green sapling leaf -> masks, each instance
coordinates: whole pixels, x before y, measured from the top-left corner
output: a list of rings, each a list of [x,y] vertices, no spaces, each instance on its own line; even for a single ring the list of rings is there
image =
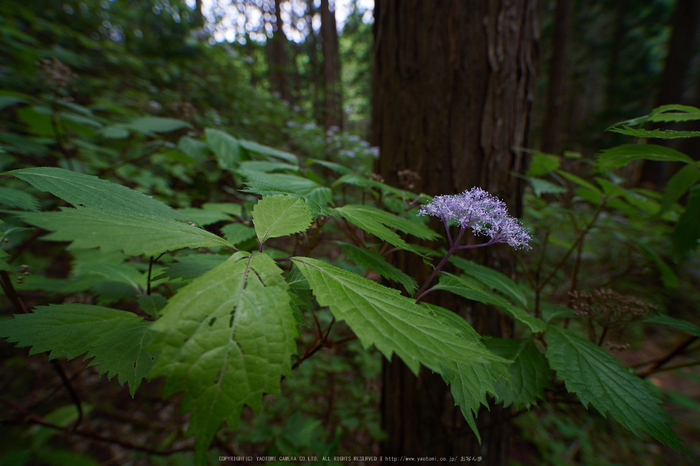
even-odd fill
[[[312,214],[310,209],[303,200],[293,196],[275,195],[276,196],[264,197],[255,205],[252,213],[253,221],[257,237],[261,245],[268,239],[278,237],[285,236],[304,231],[309,227],[312,221]]]

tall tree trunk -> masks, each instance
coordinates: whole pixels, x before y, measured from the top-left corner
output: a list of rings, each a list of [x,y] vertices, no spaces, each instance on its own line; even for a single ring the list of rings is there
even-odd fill
[[[313,18],[315,14],[314,0],[307,0],[307,14],[306,19],[309,30],[308,41],[309,39],[309,50],[310,66],[312,75],[313,89],[313,116],[316,123],[320,126],[324,124],[323,111],[323,106],[320,99],[320,92],[321,90],[318,51],[317,47],[318,43],[318,38],[313,28]]]
[[[270,78],[273,90],[277,92],[284,101],[291,102],[291,97],[287,73],[286,36],[283,30],[284,25],[281,14],[281,0],[274,0],[276,21],[273,25],[273,36],[271,40],[270,63]]]
[[[324,108],[324,128],[327,129],[333,126],[338,127],[342,127],[342,116],[340,104],[339,67],[339,58],[337,24],[335,17],[335,12],[330,10],[329,0],[321,0],[321,30],[323,57]]]
[[[381,149],[376,171],[390,184],[401,186],[400,171],[410,170],[421,176],[414,190],[430,194],[455,194],[473,186],[481,186],[506,202],[515,216],[520,213],[522,187],[518,178],[511,174],[523,172],[524,156],[512,148],[526,145],[535,68],[535,50],[537,34],[537,2],[525,0],[432,1],[416,0],[376,0],[374,14],[375,51],[373,85],[373,143]],[[502,422],[505,414],[497,405],[480,412],[477,422],[482,428],[483,447],[479,447],[440,377],[423,370],[417,379],[403,363],[395,358],[384,365],[382,406],[383,426],[389,436],[383,446],[384,455],[484,455],[489,464],[503,463],[508,455],[508,422]],[[492,312],[479,312],[477,307],[454,297],[434,293],[427,296],[435,303],[469,317],[477,331],[497,337],[509,337],[512,324]],[[514,269],[509,248],[499,246],[472,257],[511,275]],[[426,279],[430,271],[419,258],[409,254],[395,253],[395,264],[421,281]]]
[[[659,93],[656,100],[656,106],[684,103],[684,94],[687,89],[687,83],[694,53],[700,18],[700,0],[677,0],[672,23],[672,31]],[[658,188],[663,187],[673,174],[680,168],[683,164],[671,164],[666,162],[644,161],[639,181],[640,184]],[[680,141],[660,140],[653,143],[669,146],[673,146],[688,153],[696,152],[698,144],[694,137],[685,141]],[[691,125],[688,129],[679,124],[677,130],[694,129]]]
[[[628,0],[618,0],[616,5],[614,27],[613,37],[610,49],[607,74],[606,104],[606,108],[610,109],[617,105],[618,87],[620,69],[620,59],[624,46],[624,41],[627,30],[625,26],[625,17],[628,10]]]
[[[561,148],[561,138],[562,126],[565,118],[564,109],[566,94],[568,49],[569,35],[573,6],[573,0],[557,0],[552,45],[553,52],[550,63],[549,78],[546,99],[546,108],[542,132],[541,151],[549,153],[557,153]]]

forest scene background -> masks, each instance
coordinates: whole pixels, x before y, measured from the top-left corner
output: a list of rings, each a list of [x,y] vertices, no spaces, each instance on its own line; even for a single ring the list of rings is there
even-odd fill
[[[699,305],[700,299],[700,172],[697,124],[700,113],[700,3],[693,0],[516,1],[512,11],[500,1],[465,2],[284,0],[203,1],[159,0],[11,0],[0,3],[0,163],[2,322],[0,393],[0,464],[217,464],[220,456],[328,457],[414,454],[481,457],[488,464],[631,464],[693,464],[700,451]],[[484,337],[488,350],[509,360],[528,347],[546,367],[544,321],[569,329],[620,360],[677,423],[670,427],[684,443],[685,452],[648,426],[625,421],[590,404],[548,353],[549,365],[515,396],[493,385],[473,401],[480,442],[444,382],[423,366],[419,379],[387,357],[318,296],[295,268],[284,269],[299,330],[289,375],[283,371],[279,393],[266,389],[259,408],[243,407],[238,424],[215,429],[210,444],[195,446],[185,394],[167,387],[163,377],[126,379],[81,356],[90,348],[70,345],[43,327],[30,336],[10,327],[13,317],[49,305],[94,305],[129,312],[153,323],[172,297],[224,261],[216,245],[172,255],[120,244],[117,236],[102,243],[80,237],[80,218],[70,232],[38,214],[80,205],[11,171],[33,167],[55,167],[117,183],[169,205],[195,225],[243,251],[264,251],[254,213],[260,197],[288,194],[302,198],[314,218],[309,231],[288,229],[264,252],[281,266],[293,255],[309,256],[413,296],[446,249],[443,227],[415,214],[432,196],[455,194],[479,185],[504,201],[534,237],[529,252],[498,245],[452,259],[430,302],[458,312]],[[516,11],[523,21],[513,42],[490,42],[488,22]],[[416,223],[365,224],[345,207],[363,204]],[[431,49],[418,44],[451,44],[448,63],[431,62]],[[508,309],[489,321],[474,316],[488,307]],[[481,282],[461,285],[448,281],[460,272]],[[503,303],[502,297],[523,302],[524,316]],[[405,36],[415,37],[415,44],[402,49]],[[486,267],[500,272],[507,282],[488,274]],[[74,340],[89,327],[76,327]]]

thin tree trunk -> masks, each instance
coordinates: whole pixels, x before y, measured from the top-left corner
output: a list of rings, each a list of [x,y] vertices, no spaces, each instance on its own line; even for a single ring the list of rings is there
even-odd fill
[[[340,109],[339,64],[338,38],[337,27],[335,16],[335,12],[330,10],[329,0],[321,0],[321,30],[323,57],[324,108],[324,128],[327,129],[331,127],[342,127],[342,117]]]
[[[522,173],[524,166],[523,155],[512,148],[525,146],[532,100],[532,85],[534,81],[537,3],[525,0],[504,1],[498,0],[461,1],[377,0],[375,4],[375,52],[373,86],[373,143],[381,149],[376,171],[390,184],[401,187],[400,171],[411,170],[421,177],[414,190],[430,194],[455,194],[473,186],[480,186],[506,201],[513,215],[520,215],[522,184],[512,173]],[[508,422],[502,420],[507,414],[498,406],[480,412],[476,423],[492,427],[482,431],[483,446],[479,446],[441,378],[424,370],[416,378],[403,363],[395,359],[384,364],[382,405],[383,427],[389,434],[381,452],[385,455],[483,455],[489,464],[503,464],[508,455]],[[469,314],[472,324],[481,333],[498,337],[511,336],[512,324],[498,313],[466,302],[453,296],[434,293],[428,296],[431,301],[465,316]],[[471,257],[510,275],[515,271],[509,248],[499,246]],[[397,253],[393,257],[395,264],[421,281],[426,279],[430,271],[418,256]]]
[[[571,21],[573,6],[573,0],[557,0],[552,45],[553,52],[550,63],[549,78],[546,99],[546,110],[543,124],[541,150],[548,153],[557,153],[561,148],[561,133],[565,117],[564,108],[566,97],[567,68],[569,33],[571,26]]]
[[[270,78],[273,90],[277,92],[284,101],[291,102],[291,97],[287,74],[286,36],[283,30],[284,25],[281,14],[281,0],[274,0],[276,21],[273,25],[273,36],[271,40],[270,63]]]

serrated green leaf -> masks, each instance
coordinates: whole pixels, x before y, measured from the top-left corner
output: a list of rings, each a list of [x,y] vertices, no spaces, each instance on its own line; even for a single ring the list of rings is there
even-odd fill
[[[314,159],[307,159],[305,163],[306,166],[315,165],[319,165],[332,170],[338,173],[343,174],[348,174],[352,173],[352,169],[349,168],[337,163],[322,160]]]
[[[689,253],[697,249],[700,238],[700,184],[690,189],[687,203],[685,209],[678,220],[671,236],[672,240],[674,256],[678,259],[684,257]]]
[[[148,323],[132,313],[98,306],[81,304],[64,304],[37,307],[33,313],[16,315],[14,319],[0,321],[0,337],[7,338],[9,342],[17,342],[19,347],[33,346],[29,355],[50,351],[49,358],[65,357],[72,359],[82,354],[88,353],[84,359],[95,358],[90,361],[89,366],[98,365],[100,375],[107,373],[108,380],[117,375],[120,384],[128,383],[132,397],[142,380],[150,371],[155,359],[155,353],[145,349],[153,336]]]
[[[322,186],[314,181],[300,176],[289,174],[280,174],[253,172],[238,172],[246,178],[246,188],[242,191],[258,194],[263,196],[281,194],[295,194],[304,198],[309,206],[312,210],[315,216],[326,211],[324,207],[332,201],[332,192],[329,188]]]
[[[373,270],[382,277],[399,283],[404,286],[409,295],[413,295],[418,285],[415,280],[397,268],[388,263],[385,258],[375,252],[368,249],[359,248],[350,244],[339,242],[348,258],[357,264]]]
[[[161,217],[168,219],[187,221],[187,217],[164,204],[147,196],[123,186],[119,185],[91,176],[59,168],[43,167],[17,170],[6,173],[29,183],[37,189],[44,192],[48,192],[62,199],[76,207],[81,206],[99,209],[111,210],[129,213]]]
[[[0,187],[0,204],[12,208],[18,208],[24,210],[35,211],[39,209],[39,203],[31,194],[11,188],[4,187]]]
[[[216,156],[220,166],[225,169],[234,170],[242,160],[240,145],[237,139],[222,131],[210,128],[205,128],[205,135],[207,143]]]
[[[235,217],[238,217],[242,215],[242,207],[240,204],[232,203],[206,203],[201,206],[204,210],[210,211],[223,212]]]
[[[633,128],[626,126],[621,127],[609,128],[608,131],[634,137],[645,138],[673,139],[680,138],[700,137],[700,131],[679,131],[658,129],[648,130]]]
[[[680,319],[673,318],[669,316],[660,314],[644,319],[643,322],[652,323],[662,324],[670,326],[686,332],[697,337],[700,337],[700,326],[690,322]]]
[[[448,365],[460,363],[469,365],[474,362],[499,363],[505,362],[491,353],[479,342],[462,338],[463,330],[444,324],[428,306],[415,304],[411,299],[401,296],[398,290],[388,288],[349,272],[315,259],[294,256],[293,261],[308,281],[319,304],[329,307],[336,319],[345,321],[359,338],[365,348],[374,345],[389,359],[395,352],[413,372],[417,373],[421,363],[435,372],[442,372],[442,364]]]
[[[496,379],[507,377],[508,373],[504,366],[484,363],[473,362],[469,363],[454,363],[453,365],[441,364],[441,372],[443,379],[449,386],[456,405],[460,406],[461,412],[481,444],[481,439],[475,421],[475,416],[478,412],[480,405],[488,406],[487,394],[496,395]]]
[[[634,375],[615,358],[602,349],[568,330],[548,325],[546,334],[548,345],[546,355],[552,369],[557,370],[557,378],[564,381],[568,391],[576,394],[586,408],[590,403],[605,417],[608,413],[637,436],[640,429],[679,451],[684,450],[682,440],[669,428],[670,418],[659,406],[660,400],[655,397],[646,386],[643,381]]]
[[[489,350],[502,357],[514,361],[508,367],[511,384],[504,380],[496,382],[496,391],[498,398],[507,407],[514,403],[517,409],[523,407],[528,409],[533,405],[537,405],[537,398],[544,400],[544,389],[550,386],[549,381],[553,374],[544,355],[537,348],[532,339],[507,339],[492,338],[485,341],[485,345]]]
[[[432,288],[435,290],[446,290],[468,299],[496,306],[518,321],[528,326],[533,333],[542,332],[545,328],[545,322],[538,318],[530,315],[526,310],[512,304],[510,302],[498,295],[485,289],[482,284],[470,276],[464,275],[459,276],[448,274],[443,274],[440,278],[439,283]]]
[[[404,241],[400,236],[389,228],[394,228],[419,238],[432,240],[439,236],[438,234],[426,226],[378,209],[369,206],[355,205],[346,205],[335,209],[341,216],[351,223],[365,231],[393,245],[398,248],[413,251],[413,247]]]
[[[569,180],[583,188],[587,189],[601,196],[604,195],[602,191],[594,185],[583,179],[569,172],[562,170],[557,170],[557,174]]]
[[[552,154],[542,153],[538,152],[533,155],[528,167],[528,171],[524,174],[529,177],[537,177],[544,176],[555,170],[559,169],[561,164],[559,156]]]
[[[662,146],[650,144],[627,144],[604,150],[598,158],[598,167],[602,171],[621,167],[635,160],[643,159],[650,160],[672,162],[683,162],[692,164],[696,163],[690,157],[676,150]]]
[[[488,287],[497,290],[510,299],[513,303],[519,303],[523,306],[527,306],[527,299],[516,283],[503,274],[493,269],[453,255],[449,258],[451,262],[473,278],[475,278]]]
[[[261,161],[247,161],[240,164],[240,170],[248,172],[258,172],[265,173],[277,171],[289,171],[298,172],[299,170],[299,166],[281,162]]]
[[[184,121],[172,118],[156,117],[142,117],[131,122],[128,126],[135,131],[147,134],[151,132],[170,132],[184,128],[191,127],[191,125]]]
[[[253,222],[258,240],[262,245],[267,239],[284,236],[304,231],[311,225],[312,219],[312,213],[309,207],[300,199],[292,196],[276,195],[277,196],[263,197],[255,206],[252,213]]]
[[[193,411],[188,433],[196,435],[195,452],[197,463],[203,464],[208,446],[224,420],[229,428],[235,431],[244,403],[256,410],[260,410],[263,393],[279,394],[281,375],[291,375],[291,356],[296,353],[295,340],[298,330],[289,302],[288,286],[279,269],[268,256],[258,253],[251,255],[240,252],[183,288],[171,299],[152,328],[158,332],[150,346],[161,353],[150,375],[167,375],[165,396],[184,390],[183,409]]]
[[[246,225],[238,223],[234,223],[223,226],[221,229],[221,231],[224,236],[231,244],[235,246],[256,236],[255,229]]]
[[[163,278],[167,278],[171,280],[178,279],[189,280],[200,276],[217,266],[228,260],[228,256],[213,254],[196,254],[188,256],[178,257],[176,262],[169,264],[162,273],[154,278],[155,281]]]
[[[567,192],[567,189],[561,186],[539,178],[529,177],[524,177],[530,184],[533,189],[533,193],[539,198],[543,194],[558,194]]]
[[[123,212],[108,211],[91,208],[78,207],[74,209],[65,208],[58,212],[21,213],[17,216],[26,222],[53,232],[44,238],[55,241],[73,241],[71,248],[91,248],[98,247],[107,252],[120,250],[131,256],[144,254],[155,256],[163,252],[186,248],[213,247],[232,247],[224,239],[194,226],[174,220]]]

